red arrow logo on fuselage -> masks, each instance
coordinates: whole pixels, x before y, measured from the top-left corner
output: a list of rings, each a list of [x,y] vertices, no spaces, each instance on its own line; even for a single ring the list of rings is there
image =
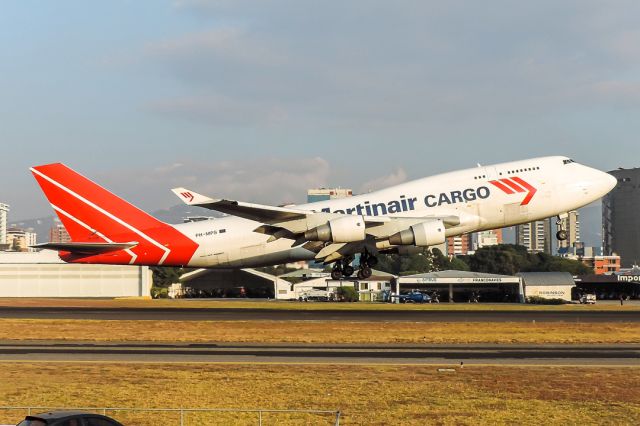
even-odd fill
[[[509,195],[515,193],[522,193],[527,192],[527,194],[521,203],[521,205],[527,205],[531,200],[537,191],[537,189],[522,179],[515,176],[511,178],[505,178],[497,180],[488,181],[493,185]]]

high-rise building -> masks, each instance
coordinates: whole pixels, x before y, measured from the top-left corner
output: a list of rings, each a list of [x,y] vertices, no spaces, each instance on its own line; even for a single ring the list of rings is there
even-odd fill
[[[567,217],[562,219],[561,222],[562,229],[564,229],[567,233],[567,239],[565,240],[558,241],[558,253],[566,253],[570,247],[576,247],[576,243],[580,241],[580,228],[579,215],[578,211],[569,211]]]
[[[353,195],[353,191],[351,189],[341,188],[317,188],[315,189],[309,189],[307,192],[307,202],[312,203],[312,202],[325,201],[333,199],[349,197]]]
[[[7,226],[7,217],[9,210],[9,205],[0,203],[0,244],[7,244],[6,238]]]
[[[469,234],[463,234],[463,235],[448,237],[447,240],[447,254],[451,256],[467,255],[470,249],[470,245],[471,239]]]
[[[70,236],[68,232],[65,227],[61,224],[54,224],[49,231],[49,241],[59,243],[70,242],[71,240]]]
[[[640,263],[640,167],[630,169],[620,169],[608,172],[617,178],[618,184],[610,193],[603,197],[602,204],[603,246],[605,255],[611,255],[618,254],[621,258],[621,264],[624,269]]]
[[[477,232],[472,234],[472,242],[471,244],[474,251],[480,248],[495,245],[502,244],[503,238],[502,229],[497,229],[493,230],[483,231]]]
[[[36,251],[36,249],[31,247],[37,243],[37,236],[35,232],[30,232],[33,230],[26,230],[18,228],[9,228],[7,231],[6,242],[9,246],[9,250],[25,252],[30,251]]]
[[[526,247],[528,251],[532,253],[539,252],[543,252],[551,254],[551,221],[548,217],[547,219],[532,222],[516,226],[516,244]]]

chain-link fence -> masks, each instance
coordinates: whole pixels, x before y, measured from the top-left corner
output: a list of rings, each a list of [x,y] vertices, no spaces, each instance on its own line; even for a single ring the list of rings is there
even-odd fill
[[[205,408],[200,409],[178,408],[126,408],[104,407],[38,407],[0,406],[0,425],[18,423],[27,415],[58,410],[65,410],[84,411],[101,414],[112,417],[124,425],[128,426],[167,425],[191,426],[216,425],[252,425],[291,424],[340,425],[341,411],[317,410],[298,410],[248,409],[239,409]]]

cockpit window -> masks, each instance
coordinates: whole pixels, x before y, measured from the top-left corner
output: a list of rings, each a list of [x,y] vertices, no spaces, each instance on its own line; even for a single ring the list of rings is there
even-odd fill
[[[575,163],[575,161],[571,159],[565,159],[564,161],[563,159],[563,164],[567,165],[565,164]]]

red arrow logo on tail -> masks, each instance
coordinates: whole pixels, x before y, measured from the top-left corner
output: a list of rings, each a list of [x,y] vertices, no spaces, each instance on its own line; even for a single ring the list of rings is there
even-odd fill
[[[521,205],[527,205],[531,200],[537,191],[537,189],[532,186],[528,183],[522,179],[514,176],[511,179],[505,178],[499,180],[495,180],[488,182],[490,183],[509,195],[515,193],[522,193],[527,192],[527,194],[521,203]]]
[[[194,195],[190,192],[184,192],[180,194],[185,198],[188,199],[189,202],[192,202],[194,198]]]

